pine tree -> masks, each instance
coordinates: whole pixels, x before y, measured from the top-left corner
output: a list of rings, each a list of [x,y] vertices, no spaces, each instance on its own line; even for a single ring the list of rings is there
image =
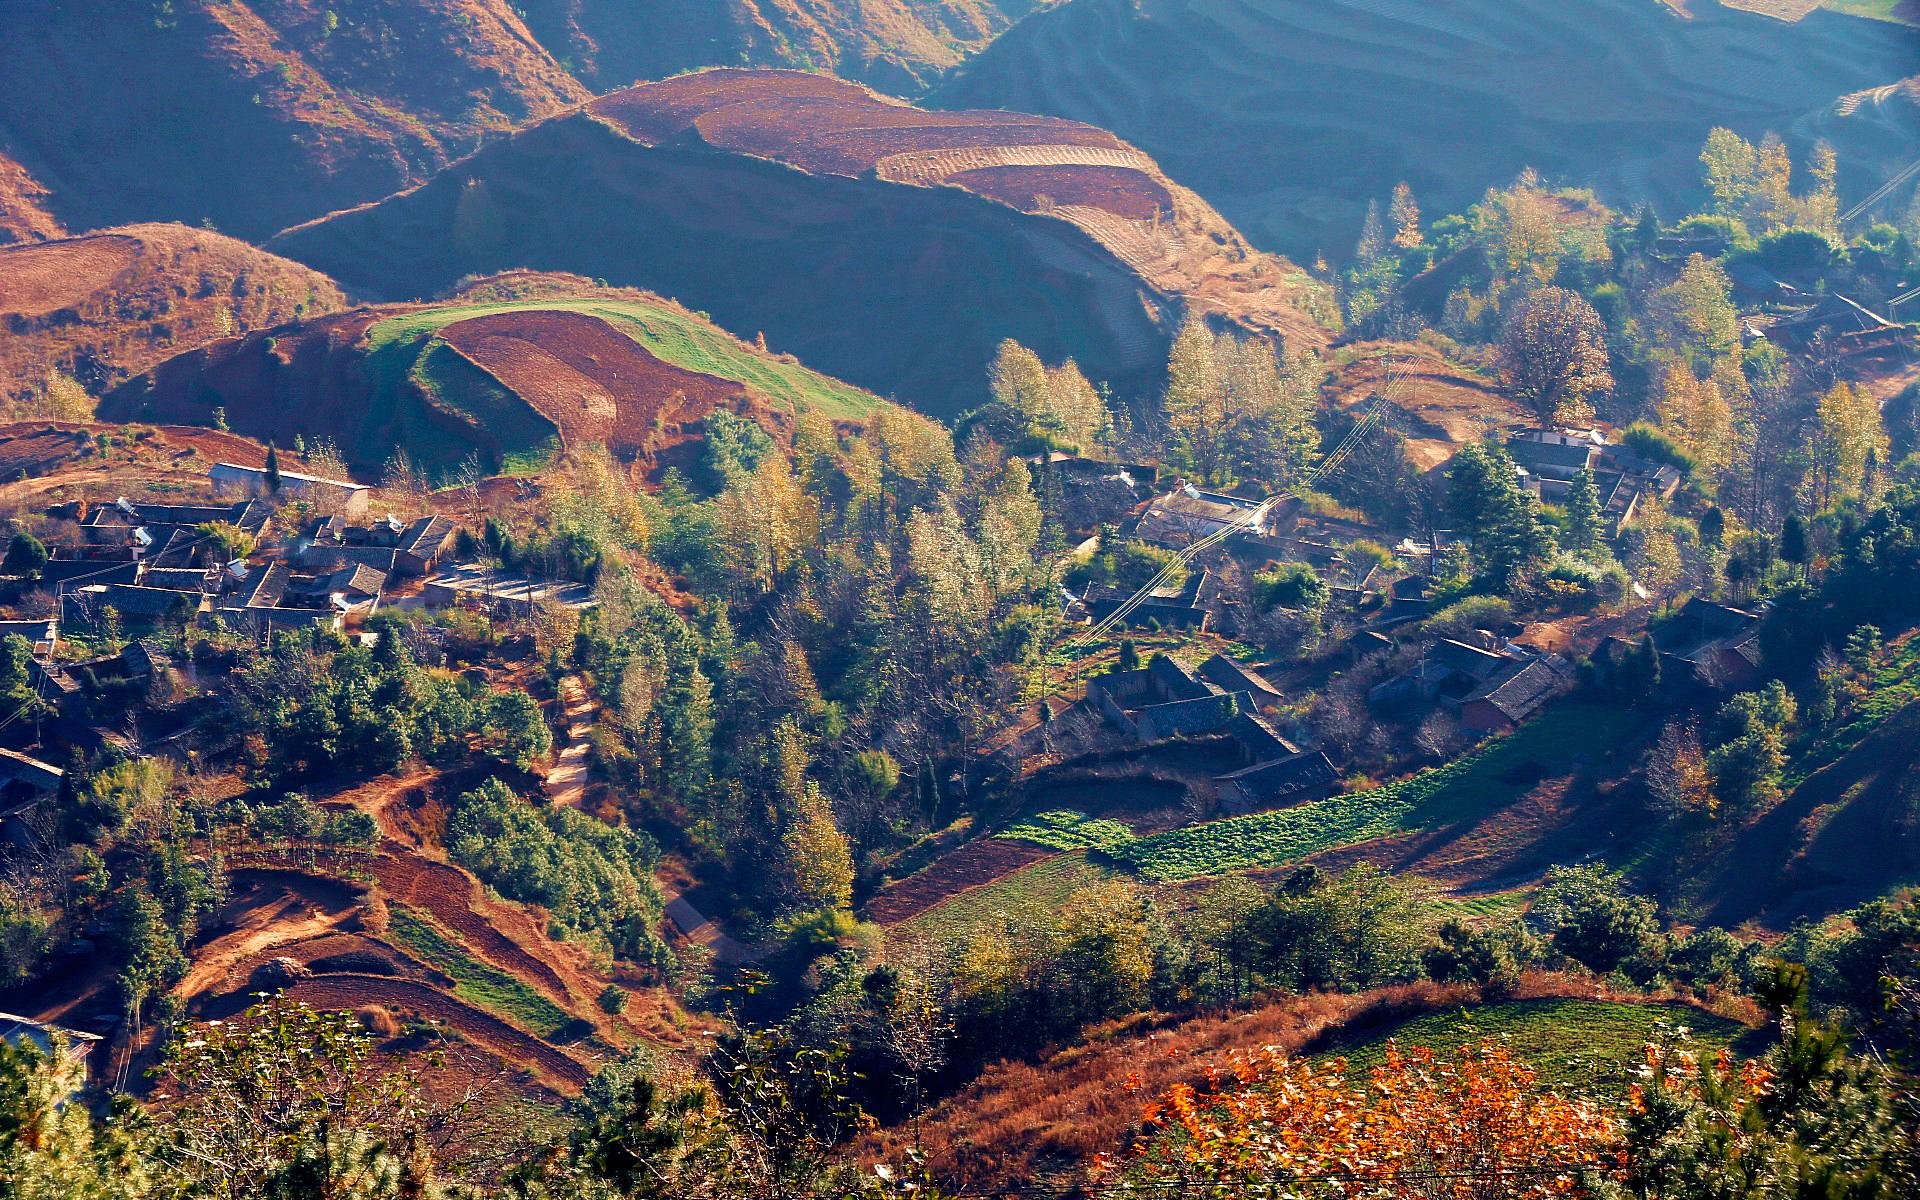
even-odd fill
[[[1595,477],[1590,468],[1581,468],[1570,481],[1565,504],[1568,519],[1567,548],[1578,553],[1589,553],[1597,545],[1602,532],[1602,517]]]
[[[266,485],[270,494],[278,495],[282,486],[282,478],[276,449],[273,443],[269,441],[264,469],[264,476]]]
[[[1798,513],[1788,515],[1781,532],[1779,554],[1783,561],[1802,567],[1810,561],[1810,543],[1807,523]]]
[[[1396,184],[1393,194],[1390,209],[1390,217],[1394,229],[1393,244],[1405,250],[1422,245],[1423,237],[1420,227],[1420,213],[1411,188],[1405,181]]]

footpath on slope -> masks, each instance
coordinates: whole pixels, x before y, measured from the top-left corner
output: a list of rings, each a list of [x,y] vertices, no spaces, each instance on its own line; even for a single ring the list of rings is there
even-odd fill
[[[567,727],[567,743],[544,778],[544,789],[553,806],[579,807],[584,799],[590,765],[593,731],[599,719],[599,711],[582,679],[577,675],[568,675],[560,680],[559,690]]]

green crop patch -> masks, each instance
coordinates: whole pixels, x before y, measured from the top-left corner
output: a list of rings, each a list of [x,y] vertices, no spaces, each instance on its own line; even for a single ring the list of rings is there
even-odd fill
[[[1565,764],[1573,753],[1614,745],[1629,727],[1629,716],[1617,707],[1564,703],[1509,735],[1496,739],[1453,762],[1372,790],[1341,795],[1287,809],[1231,818],[1141,838],[1106,849],[1116,863],[1152,880],[1171,882],[1276,866],[1323,851],[1403,833],[1440,829],[1499,809],[1523,794],[1553,765]]]
[[[1001,831],[996,837],[1025,841],[1048,848],[1063,850],[1116,847],[1132,840],[1134,836],[1130,828],[1117,821],[1092,818],[1076,810],[1063,809],[1035,813]]]
[[[1415,1017],[1383,1031],[1372,1031],[1351,1041],[1339,1040],[1326,1053],[1347,1058],[1351,1072],[1358,1078],[1385,1062],[1389,1041],[1403,1048],[1422,1047],[1446,1054],[1487,1040],[1503,1046],[1538,1071],[1541,1084],[1571,1094],[1616,1100],[1623,1095],[1647,1044],[1678,1035],[1682,1029],[1697,1053],[1709,1056],[1728,1047],[1747,1054],[1760,1051],[1760,1037],[1742,1024],[1688,1007],[1670,1004],[1606,1002],[1569,999],[1540,999],[1461,1007]]]
[[[836,419],[857,420],[868,416],[880,401],[873,394],[799,365],[761,354],[710,323],[667,306],[633,300],[537,300],[434,307],[389,318],[369,328],[365,339],[371,356],[378,357],[390,348],[418,348],[445,326],[468,319],[510,312],[561,311],[595,316],[665,362],[684,369],[738,382],[754,389],[789,411],[814,409]]]
[[[563,1037],[580,1023],[526,983],[470,955],[440,927],[423,914],[402,904],[391,905],[390,934],[424,963],[454,979],[454,995],[541,1038],[551,1040]]]

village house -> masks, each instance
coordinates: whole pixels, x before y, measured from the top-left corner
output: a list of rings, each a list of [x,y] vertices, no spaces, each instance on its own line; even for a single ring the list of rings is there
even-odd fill
[[[1191,569],[1182,584],[1155,590],[1129,611],[1122,621],[1132,627],[1154,626],[1202,631],[1207,630],[1211,616],[1211,573],[1205,568]],[[1131,601],[1138,589],[1108,584],[1090,584],[1079,601],[1095,622],[1105,620]]]
[[[1272,532],[1267,522],[1274,502],[1255,500],[1201,489],[1192,483],[1182,482],[1168,492],[1151,500],[1131,534],[1143,542],[1181,550],[1202,538],[1230,529],[1261,536]]]
[[[424,581],[421,596],[427,607],[449,607],[461,604],[513,613],[528,613],[542,603],[578,609],[592,608],[598,604],[591,589],[582,584],[563,580],[546,580],[490,569],[481,563],[456,563],[445,566]]]
[[[257,497],[276,496],[326,504],[350,518],[365,516],[372,490],[367,486],[349,481],[329,479],[288,471],[280,471],[277,493],[263,468],[252,468],[229,463],[216,463],[209,469],[208,476],[217,495],[226,496]]]

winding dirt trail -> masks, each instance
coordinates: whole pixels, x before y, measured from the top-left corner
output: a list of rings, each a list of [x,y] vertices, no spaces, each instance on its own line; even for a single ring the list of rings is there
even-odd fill
[[[592,734],[599,720],[599,710],[581,676],[568,674],[560,682],[559,689],[567,725],[567,743],[544,778],[544,788],[551,803],[557,807],[581,807],[591,766]]]

